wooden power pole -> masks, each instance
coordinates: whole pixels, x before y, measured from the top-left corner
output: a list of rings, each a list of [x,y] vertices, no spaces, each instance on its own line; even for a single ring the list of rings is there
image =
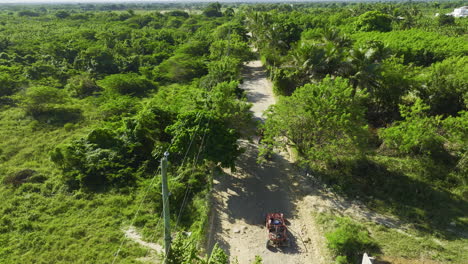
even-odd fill
[[[162,183],[163,208],[164,228],[165,251],[164,264],[168,263],[167,262],[168,255],[170,250],[171,239],[170,226],[170,222],[169,199],[169,194],[167,180],[167,164],[169,153],[165,151],[164,156],[161,160]]]

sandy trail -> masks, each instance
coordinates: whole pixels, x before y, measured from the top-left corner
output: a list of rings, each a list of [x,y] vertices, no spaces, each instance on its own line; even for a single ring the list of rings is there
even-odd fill
[[[306,173],[294,168],[289,160],[289,155],[285,152],[276,154],[269,163],[261,166],[256,163],[258,151],[257,137],[252,141],[243,140],[239,142],[245,151],[238,160],[236,171],[227,170],[214,178],[213,209],[210,221],[210,231],[207,238],[207,247],[210,251],[216,242],[230,255],[232,261],[237,259],[239,264],[249,264],[258,256],[262,257],[264,264],[321,264],[333,262],[325,248],[326,242],[321,229],[315,224],[313,212],[326,212],[338,215],[350,216],[361,221],[370,221],[381,224],[405,233],[405,225],[391,216],[378,214],[369,210],[359,201],[351,201],[337,195],[317,180]],[[272,88],[272,83],[267,79],[266,72],[260,61],[252,61],[247,64],[243,75],[244,81],[240,88],[245,90],[248,101],[253,104],[251,109],[255,120],[263,121],[262,113],[271,105],[275,103]],[[264,227],[265,215],[269,212],[282,212],[289,221],[290,236],[292,244],[288,249],[271,251],[266,248],[266,231]],[[158,263],[158,256],[162,251],[162,247],[156,244],[145,242],[134,228],[130,227],[125,232],[127,237],[149,250],[149,256],[139,259],[141,262]],[[251,127],[246,127],[246,131],[250,131]]]
[[[292,177],[296,175],[289,161],[286,153],[276,154],[268,164],[261,166],[256,163],[258,144],[244,140],[239,142],[246,152],[239,158],[235,172],[228,170],[214,180],[214,211],[211,222],[213,231],[209,233],[208,244],[209,249],[217,242],[231,257],[231,261],[237,259],[240,264],[251,263],[258,256],[262,257],[264,264],[277,264],[326,263],[320,251],[324,241],[313,223],[311,212],[297,194],[301,192],[297,189],[299,185]],[[246,91],[247,99],[254,105],[251,109],[255,119],[262,120],[263,111],[275,102],[272,90],[272,86],[260,61],[252,61],[246,65],[244,73],[244,82],[240,87]],[[266,231],[264,227],[265,214],[269,212],[283,212],[290,223],[289,228],[291,232],[291,247],[280,250],[267,250],[266,245]]]

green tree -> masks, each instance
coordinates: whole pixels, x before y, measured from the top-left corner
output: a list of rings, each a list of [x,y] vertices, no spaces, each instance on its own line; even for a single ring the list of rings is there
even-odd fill
[[[448,15],[442,14],[437,17],[437,21],[439,26],[444,26],[455,25],[455,19],[452,15]]]
[[[51,87],[43,86],[34,86],[27,89],[23,99],[23,103],[27,112],[33,115],[35,115],[43,113],[53,109],[59,107],[67,101],[67,97],[65,92],[63,90]]]
[[[239,83],[236,81],[229,82],[223,82],[216,85],[212,90],[209,96],[208,104],[210,108],[212,113],[219,119],[224,121],[228,127],[237,131],[241,131],[244,130],[245,125],[249,123],[252,118],[252,114],[249,111],[251,104],[246,102],[245,98],[238,99],[236,93]]]
[[[166,131],[173,136],[173,143],[171,147],[171,153],[182,156],[186,151],[192,157],[199,156],[199,162],[206,160],[216,163],[215,164],[219,163],[222,167],[233,167],[236,159],[241,154],[237,141],[239,137],[238,133],[233,129],[228,127],[225,121],[218,118],[212,113],[202,110],[179,114],[176,122],[172,125],[168,127]],[[186,147],[191,146],[188,151]]]
[[[62,19],[66,18],[70,16],[70,13],[66,11],[62,10],[60,11],[59,11],[54,15],[58,18]]]
[[[201,83],[204,88],[210,89],[219,83],[226,81],[234,81],[239,80],[240,76],[240,72],[239,67],[241,63],[240,60],[230,57],[225,56],[220,59],[221,60],[216,60],[208,63],[208,74],[201,79]]]
[[[109,50],[109,49],[103,46],[93,46],[81,52],[77,57],[74,62],[76,67],[85,71],[90,71],[94,73],[101,74],[110,74],[118,72],[118,68],[115,62],[113,54]],[[111,43],[107,45],[112,45]]]
[[[224,16],[231,17],[233,17],[235,13],[233,8],[232,7],[228,7],[228,9],[227,7],[224,13]]]
[[[269,110],[265,124],[265,134],[263,142],[267,144],[283,146],[291,143],[298,151],[302,157],[318,164],[336,159],[342,156],[360,153],[364,145],[367,133],[364,118],[364,109],[359,102],[359,98],[366,96],[360,92],[353,98],[353,89],[346,80],[339,77],[332,79],[328,77],[318,84],[307,84],[299,88],[289,97],[281,97],[278,103]]]
[[[192,56],[188,54],[177,54],[166,60],[157,67],[155,71],[155,75],[157,80],[165,81],[180,82],[189,82],[195,78],[199,78],[207,73],[207,66],[202,58]]]
[[[330,42],[325,43],[324,45],[320,44],[305,42],[299,42],[297,46],[290,53],[291,61],[295,68],[298,72],[297,77],[297,83],[299,86],[307,83],[313,80],[317,81],[322,79],[327,75],[337,75],[343,64],[344,56],[342,49],[341,49]]]
[[[96,83],[94,79],[88,74],[84,74],[82,75],[78,75],[68,79],[67,84],[64,89],[67,90],[71,96],[75,97],[82,98],[89,96],[96,92],[100,91],[101,89]]]
[[[63,170],[65,182],[72,188],[77,188],[81,187],[95,189],[99,189],[106,188],[107,184],[129,183],[133,178],[134,169],[126,164],[127,158],[123,142],[116,136],[115,132],[108,129],[103,128],[94,130],[86,136],[69,144],[57,147],[50,153],[51,159],[56,164]]]
[[[357,30],[364,31],[376,31],[387,32],[392,30],[391,24],[392,20],[390,16],[379,11],[369,11],[365,13],[361,15],[360,15],[356,23],[356,26]]]
[[[239,59],[241,61],[247,61],[254,58],[254,56],[249,47],[248,43],[244,42],[240,36],[236,34],[230,34],[227,39],[215,41],[211,44],[210,49],[210,59],[219,59],[223,56],[228,56]]]
[[[22,98],[22,105],[25,109],[26,113],[38,120],[52,124],[62,124],[76,121],[80,118],[82,113],[81,109],[71,106],[69,98],[64,90],[46,86],[34,86],[27,89],[26,92]]]
[[[221,8],[221,4],[218,2],[214,3],[210,3],[203,11],[203,15],[207,16],[208,17],[221,17],[222,15]]]
[[[25,83],[25,81],[17,77],[10,73],[5,72],[1,72],[0,75],[0,97],[4,96],[8,96],[12,95],[20,90],[20,89]]]
[[[347,58],[346,64],[343,71],[345,76],[349,78],[350,82],[355,89],[359,88],[361,89],[365,89],[372,94],[374,94],[380,84],[379,80],[381,69],[381,65],[376,59],[374,55],[376,51],[373,49],[367,49],[357,48],[355,49],[351,49]]]
[[[138,95],[142,95],[147,92],[156,88],[155,84],[146,78],[135,73],[130,73],[126,74],[115,74],[106,76],[103,80],[99,81],[99,84],[107,90],[113,92],[121,94]]]
[[[413,105],[411,106],[400,105],[400,110],[401,116],[405,119],[402,121],[396,122],[390,127],[380,130],[379,134],[387,146],[396,149],[402,153],[407,154],[414,154],[429,155],[439,153],[443,148],[444,139],[439,135],[438,130],[441,120],[441,116],[429,117],[425,114],[429,108],[429,106],[425,105],[421,99],[417,99]]]
[[[457,160],[454,171],[457,179],[457,185],[465,188],[468,184],[468,116],[468,111],[463,111],[459,113],[459,116],[453,117],[449,117],[442,121],[442,123],[444,130],[444,136],[448,141],[444,144],[450,152],[454,154]],[[465,195],[468,194],[465,189]]]
[[[468,56],[460,57],[452,57],[441,62],[435,63],[429,67],[424,69],[418,77],[419,81],[422,85],[417,88],[423,101],[430,106],[430,113],[437,115],[450,115],[455,116],[460,111],[468,109],[468,81],[466,77],[468,74]]]

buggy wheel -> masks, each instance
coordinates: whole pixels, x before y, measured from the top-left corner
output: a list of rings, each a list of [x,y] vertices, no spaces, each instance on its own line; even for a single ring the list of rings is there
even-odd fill
[[[266,241],[266,247],[267,249],[271,249],[272,247],[271,241],[272,240],[268,239]]]

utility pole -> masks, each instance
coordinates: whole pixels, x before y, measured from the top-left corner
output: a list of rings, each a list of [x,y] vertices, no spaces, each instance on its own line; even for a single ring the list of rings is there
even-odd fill
[[[167,262],[167,258],[170,250],[171,239],[170,226],[169,199],[169,194],[167,180],[167,162],[169,154],[167,151],[164,153],[164,157],[161,160],[162,183],[163,208],[164,226],[165,253],[164,262],[164,264],[168,263]]]

